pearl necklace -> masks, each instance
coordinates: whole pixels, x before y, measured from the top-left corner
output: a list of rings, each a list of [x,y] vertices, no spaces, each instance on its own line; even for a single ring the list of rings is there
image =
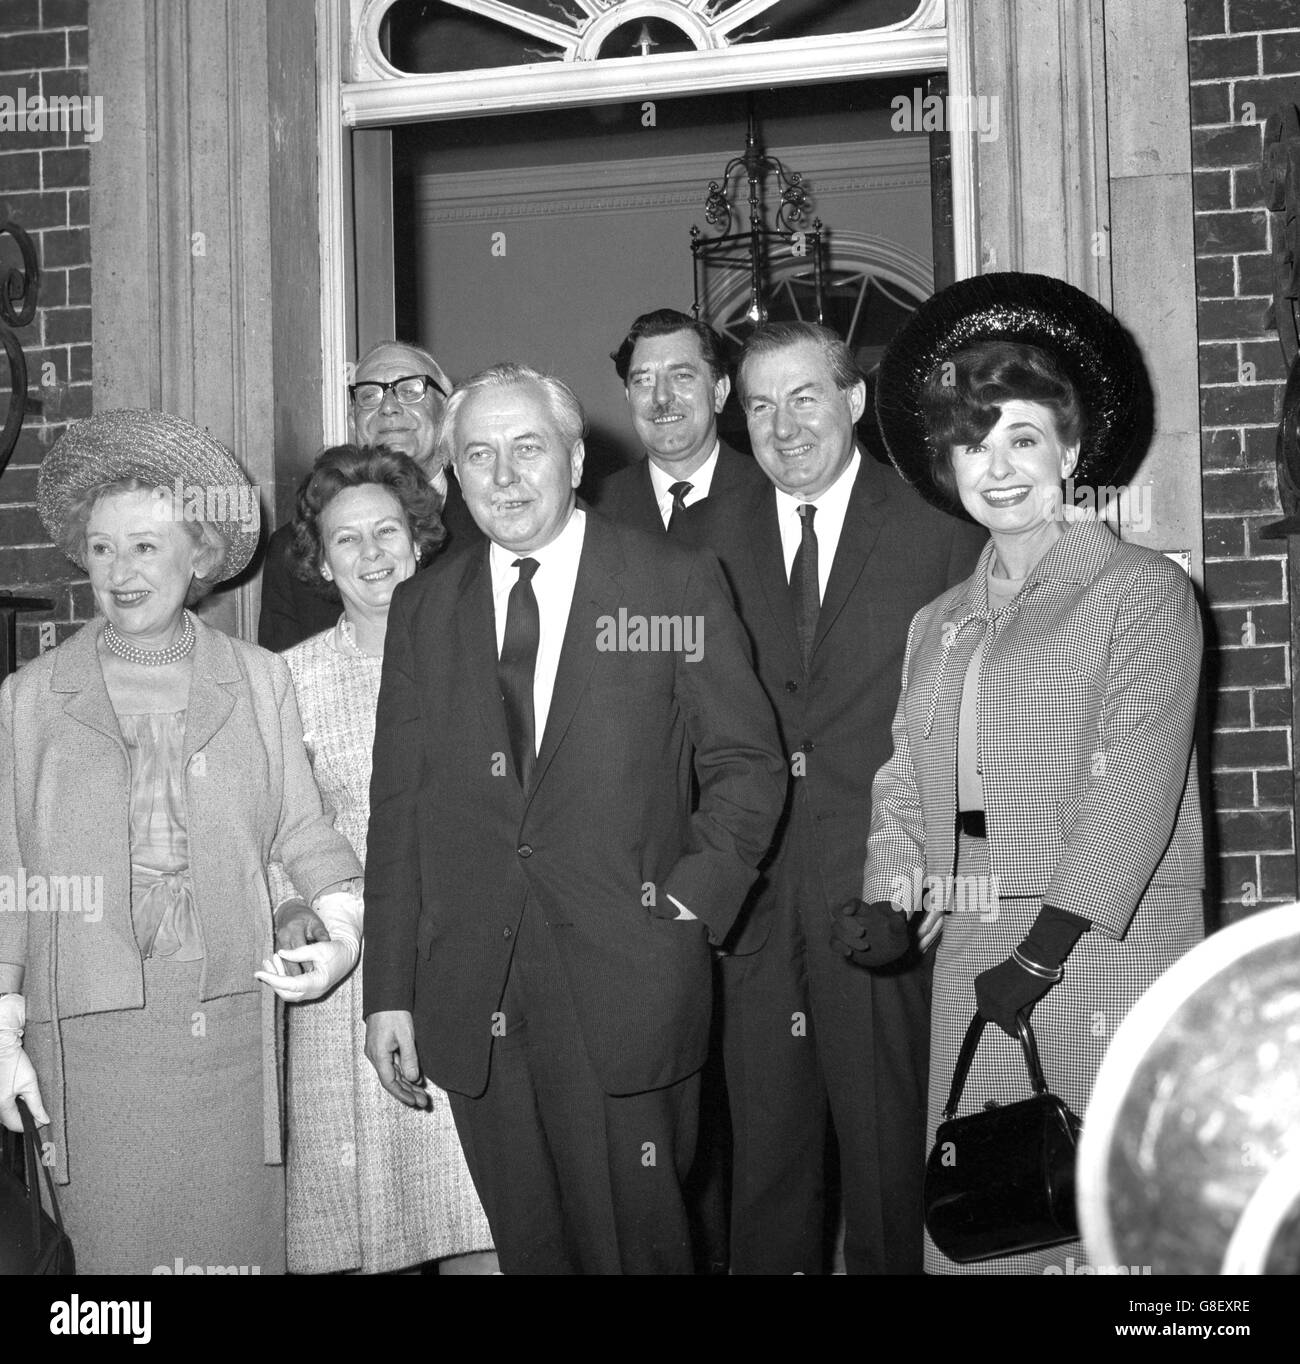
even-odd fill
[[[183,614],[183,630],[179,639],[171,645],[161,650],[149,650],[141,648],[127,640],[110,621],[106,621],[103,636],[104,642],[111,652],[128,662],[149,667],[160,667],[178,661],[188,655],[195,643],[196,632],[190,615],[186,610]]]
[[[354,627],[345,615],[340,617],[337,628],[337,635],[341,643],[346,646],[346,651],[359,658],[368,659],[379,659],[383,657],[382,653],[378,654],[369,653],[360,649],[356,641]]]

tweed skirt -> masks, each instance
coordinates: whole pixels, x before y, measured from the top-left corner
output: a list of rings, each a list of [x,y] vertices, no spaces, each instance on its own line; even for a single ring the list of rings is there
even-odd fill
[[[264,1165],[261,995],[255,991],[199,1002],[200,962],[175,963],[151,958],[144,961],[145,1008],[71,1017],[62,1021],[71,1181],[58,1194],[80,1273],[196,1273],[275,1274],[284,1272],[284,1184],[282,1167]]]
[[[429,1261],[492,1248],[492,1235],[465,1161],[446,1093],[431,1084],[425,1085],[433,1104],[427,1112],[408,1108],[385,1092],[364,1053],[365,1027],[361,1012],[362,965],[325,998],[288,1008],[288,1102],[288,1265],[291,1273],[393,1272]]]
[[[1201,934],[1201,892],[1195,888],[1151,885],[1144,896],[1128,935],[1120,942],[1094,930],[1086,933],[1065,963],[1064,979],[1036,1004],[1030,1018],[1048,1088],[1084,1120],[1095,1077],[1115,1029],[1141,993]],[[962,835],[958,851],[957,875],[975,879],[957,883],[962,894],[957,911],[947,916],[937,953],[934,973],[926,1152],[933,1146],[962,1041],[976,1008],[973,978],[1006,959],[1028,932],[1043,903],[1034,897],[1001,898],[990,896],[988,843]],[[990,1100],[1007,1104],[1031,1097],[1032,1092],[1020,1045],[992,1024],[986,1028],[968,1076],[959,1114],[975,1113]],[[1045,1250],[961,1265],[947,1259],[925,1235],[925,1270],[934,1274],[1019,1274],[1070,1273],[1089,1263],[1083,1244],[1078,1240]]]

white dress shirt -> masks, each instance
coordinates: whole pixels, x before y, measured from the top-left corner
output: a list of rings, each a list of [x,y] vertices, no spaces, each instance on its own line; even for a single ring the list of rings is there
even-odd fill
[[[861,452],[855,448],[852,458],[835,482],[817,497],[806,501],[817,508],[814,524],[818,551],[819,602],[823,600],[846,515],[849,498],[861,464]],[[802,538],[802,520],[798,510],[805,502],[777,488],[775,492],[787,582]]]
[[[539,565],[531,581],[539,612],[539,639],[533,686],[535,744],[540,748],[550,707],[585,535],[585,512],[575,507],[561,532],[546,546],[525,555],[504,548],[492,541],[489,551],[498,659],[504,642],[509,594],[519,577],[519,570],[511,565],[520,558],[533,558]]]
[[[715,439],[711,453],[701,467],[686,480],[692,484],[691,489],[684,498],[684,506],[688,507],[708,497],[720,452],[720,441]],[[674,473],[666,473],[647,455],[652,484],[661,517],[666,530],[672,512],[673,500],[670,489],[673,484],[682,480]]]

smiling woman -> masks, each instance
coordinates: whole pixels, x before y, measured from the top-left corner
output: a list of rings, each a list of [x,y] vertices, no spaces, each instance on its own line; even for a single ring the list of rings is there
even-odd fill
[[[87,574],[103,616],[5,681],[0,695],[0,873],[94,878],[99,913],[0,915],[0,1040],[0,1052],[22,1061],[0,1067],[0,1122],[13,1126],[15,1093],[23,1095],[53,1151],[61,1205],[81,1273],[150,1273],[175,1263],[221,1263],[270,1274],[284,1268],[283,1182],[275,1020],[253,972],[274,945],[268,863],[282,864],[297,891],[341,932],[359,914],[358,861],[323,811],[305,753],[288,670],[277,657],[206,626],[185,608],[199,592],[242,571],[257,544],[256,500],[206,495],[215,490],[253,491],[231,454],[207,433],[163,412],[113,410],[74,426],[47,455],[38,478],[38,509],[51,536]],[[324,991],[338,944],[321,944],[303,990]],[[227,519],[191,520],[184,508],[224,508]]]
[[[1097,1070],[1119,1023],[1146,986],[1203,935],[1201,818],[1192,743],[1202,648],[1199,610],[1187,574],[1158,553],[1120,541],[1096,519],[1064,519],[1061,479],[1107,485],[1128,462],[1143,426],[1141,363],[1115,317],[1078,289],[1043,276],[1003,273],[969,279],[935,294],[899,332],[882,362],[877,408],[893,462],[930,502],[964,511],[992,534],[974,575],[922,609],[911,624],[891,759],[876,776],[863,898],[917,915],[922,950],[936,946],[930,1052],[929,1141],[934,1144],[963,1038],[974,1014],[999,1026],[986,1032],[966,1082],[971,1102],[1009,1104],[1029,1096],[1029,1079],[1016,1041],[1017,1018],[1030,1016],[1048,1083],[1076,1115],[1084,1114]],[[927,1272],[1034,1273],[1088,1262],[1082,1245],[1025,1237],[1023,1251],[952,1260],[927,1236]]]
[[[290,1009],[289,1018],[287,1189],[287,1266],[294,1273],[385,1272],[436,1260],[453,1262],[462,1273],[466,1260],[492,1246],[490,1233],[464,1163],[445,1094],[429,1087],[427,1113],[392,1104],[365,1058],[359,975],[350,972],[328,996]],[[319,787],[335,812],[336,826],[365,861],[372,748],[389,608],[395,590],[436,554],[444,539],[438,496],[412,458],[393,449],[345,445],[324,450],[301,489],[293,528],[295,573],[324,584],[344,605],[338,625],[285,651],[304,722],[304,738]],[[283,944],[292,950],[320,936],[320,928],[305,911],[287,927]],[[269,982],[292,1001],[297,979],[291,975]]]

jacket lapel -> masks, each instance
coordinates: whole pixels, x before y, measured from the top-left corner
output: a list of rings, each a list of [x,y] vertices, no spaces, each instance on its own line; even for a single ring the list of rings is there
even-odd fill
[[[658,501],[650,471],[650,461],[647,455],[641,462],[638,479],[639,491],[636,500],[637,521],[642,529],[653,534],[665,534],[665,528],[659,510]]]
[[[854,590],[884,524],[884,505],[887,499],[881,482],[876,476],[878,470],[867,453],[861,451],[859,469],[851,491],[833,563],[819,614],[813,649],[814,655]]]
[[[709,494],[710,497],[726,493],[740,486],[741,482],[736,472],[736,462],[743,457],[739,455],[724,444],[720,444],[718,458]]]
[[[584,540],[546,725],[541,741],[531,794],[537,790],[571,724],[594,667],[596,656],[596,621],[601,615],[617,616],[619,602],[627,603],[620,580],[625,561],[614,529],[597,515],[587,512]]]
[[[113,740],[116,745],[124,750],[120,729],[110,701],[96,653],[98,640],[106,621],[99,616],[57,650],[50,688],[55,693],[69,693],[69,698],[65,705],[65,713],[89,728]]]
[[[509,735],[498,677],[498,654],[495,629],[495,611],[489,562],[489,542],[485,540],[469,557],[454,612],[455,627],[463,684],[473,692],[493,752],[510,753]]]
[[[196,618],[196,638],[193,670],[186,712],[183,756],[185,761],[205,746],[228,719],[235,705],[236,694],[231,685],[241,683],[243,673],[230,640],[225,634],[202,623]]]
[[[796,629],[778,521],[775,489],[769,486],[759,490],[750,506],[751,514],[745,521],[755,530],[749,538],[749,551],[753,559],[756,577],[761,586],[772,616],[791,654],[797,659],[802,657]]]

